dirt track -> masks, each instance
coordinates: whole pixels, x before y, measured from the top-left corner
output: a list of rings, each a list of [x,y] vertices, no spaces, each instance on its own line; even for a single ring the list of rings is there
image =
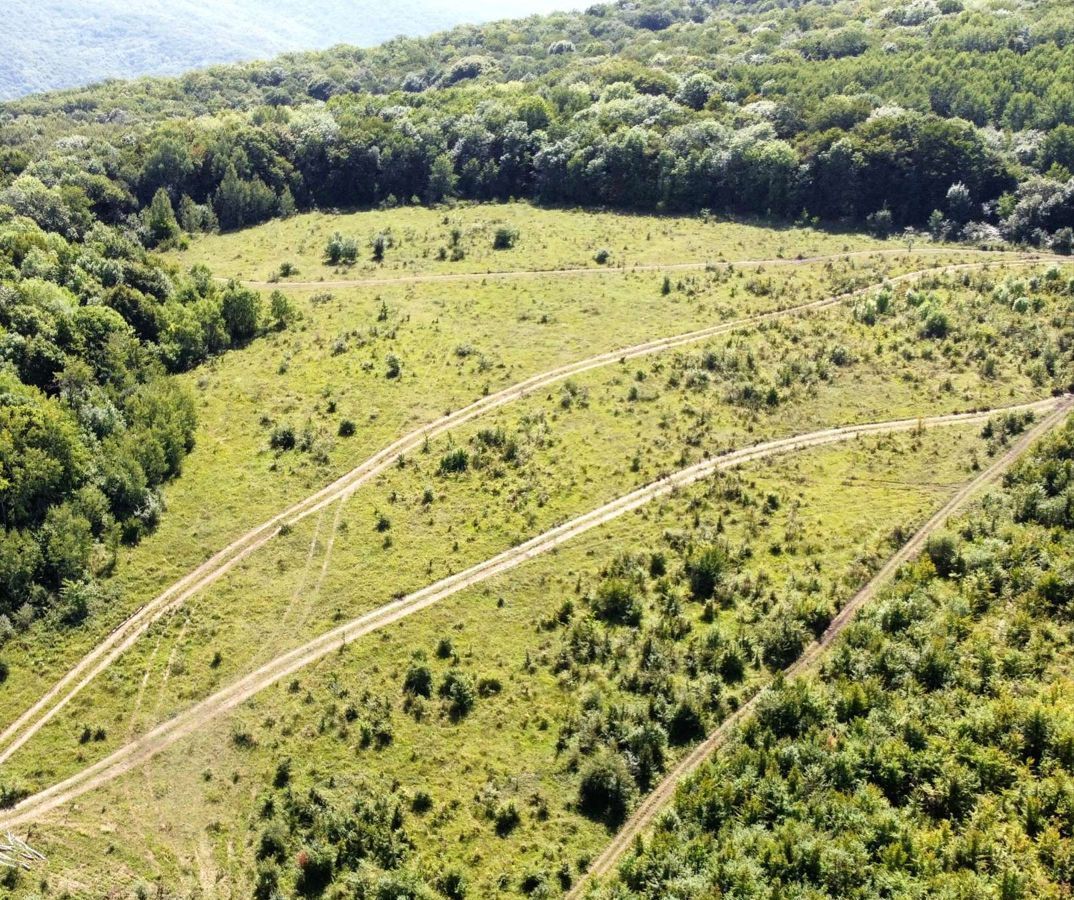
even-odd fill
[[[380,287],[403,284],[470,282],[491,279],[509,280],[536,277],[567,277],[655,272],[699,271],[718,268],[759,266],[787,266],[813,264],[839,260],[878,256],[949,254],[953,252],[991,255],[996,262],[1006,259],[994,251],[927,247],[910,251],[903,249],[880,249],[804,257],[782,257],[659,264],[660,263],[602,267],[581,267],[550,269],[529,269],[455,273],[421,273],[353,279],[337,279],[314,281],[271,281],[243,280],[242,285],[254,288],[296,288],[300,289],[356,287]],[[227,281],[223,275],[216,280]]]
[[[898,568],[920,552],[930,534],[940,527],[982,489],[993,482],[1039,438],[1065,420],[1074,404],[1072,398],[1064,398],[1053,411],[1027,432],[990,466],[962,488],[916,532],[913,536],[841,610],[818,640],[809,645],[797,661],[784,670],[785,678],[800,675],[816,664],[824,653],[860,610],[890,579]],[[590,866],[586,874],[567,895],[567,900],[579,900],[593,880],[607,875],[629,849],[637,837],[650,826],[660,811],[673,800],[679,782],[694,771],[715,751],[721,747],[739,724],[752,713],[767,690],[767,685],[725,720],[671,770],[656,788],[648,794],[605,849]]]
[[[346,496],[385,470],[401,455],[419,449],[425,441],[533,392],[570,377],[614,363],[683,346],[738,329],[784,317],[805,314],[835,306],[876,289],[878,284],[835,296],[720,323],[710,327],[596,355],[535,376],[483,398],[402,437],[322,489],[241,536],[129,616],[0,734],[0,765],[6,761],[98,675],[138,640],[153,623],[226,574],[230,569],[275,537],[284,523],[293,523]],[[997,260],[990,259],[986,262],[957,264],[921,269],[888,279],[883,283],[895,284],[930,275],[987,268]],[[1036,264],[1048,258],[1032,255],[1019,259],[1002,259],[1004,265]],[[818,257],[812,259],[847,258],[843,257]]]
[[[619,517],[659,497],[704,478],[717,471],[783,453],[845,441],[863,435],[913,430],[917,428],[983,421],[1001,410],[898,420],[827,429],[813,433],[766,442],[703,461],[629,493],[492,558],[352,620],[275,659],[133,741],[92,766],[0,813],[0,829],[20,826],[124,774],[271,685],[361,637],[396,622],[476,584],[507,571],[591,529]],[[999,461],[955,496],[964,498],[987,477],[994,477],[1002,463],[1008,463],[1046,427],[1052,427],[1070,407],[1074,400],[1062,397],[1003,409],[1013,410],[1053,411]],[[830,642],[864,599],[855,597],[821,640]],[[924,528],[882,571],[892,569],[923,540]],[[952,510],[950,502],[932,521],[939,521]],[[663,784],[651,797],[663,789],[670,796],[674,786]],[[639,813],[648,809],[648,798]],[[725,724],[729,729],[737,717]],[[641,821],[642,828],[651,815]],[[709,745],[711,737],[699,749]]]

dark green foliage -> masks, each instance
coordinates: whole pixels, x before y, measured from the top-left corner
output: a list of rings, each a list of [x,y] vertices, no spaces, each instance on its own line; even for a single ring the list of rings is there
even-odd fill
[[[642,616],[642,606],[638,593],[638,585],[621,578],[610,578],[602,582],[593,596],[592,603],[594,614],[599,618],[612,624],[636,626],[640,623]]]
[[[294,788],[288,767],[287,779],[274,778],[273,789],[262,804],[254,845],[258,866],[259,892],[262,877],[274,887],[283,878],[293,878],[295,893],[317,897],[335,880],[345,873],[355,871],[367,865],[381,872],[389,872],[399,867],[408,855],[411,844],[404,827],[404,811],[402,798],[375,785],[343,783],[334,777],[301,793]]]
[[[579,809],[587,816],[615,826],[625,818],[637,796],[637,789],[623,759],[619,754],[606,751],[595,756],[586,763],[581,774],[578,799]]]
[[[700,705],[692,698],[685,698],[679,702],[672,715],[668,725],[668,738],[673,744],[680,745],[699,739],[704,735],[704,718]]]
[[[358,242],[353,238],[343,236],[337,231],[328,241],[325,250],[325,260],[332,265],[351,265],[356,262],[358,253]]]
[[[513,248],[519,237],[517,230],[504,226],[500,226],[495,230],[493,241],[493,249],[500,250],[505,250]]]
[[[943,532],[931,535],[926,544],[926,552],[936,571],[942,577],[949,577],[962,571],[962,567],[957,540],[954,535]]]
[[[955,232],[985,221],[1018,241],[1050,241],[1073,224],[1070,182],[1073,51],[1062,3],[1044,2],[992,17],[985,10],[957,11],[957,0],[890,8],[862,0],[838,7],[809,1],[791,14],[756,5],[673,2],[607,7],[528,20],[507,38],[499,24],[361,50],[345,47],[145,83],[136,92],[116,83],[6,105],[20,122],[0,159],[0,179],[15,182],[0,201],[45,221],[58,233],[79,233],[94,214],[113,225],[140,208],[156,207],[146,239],[167,238],[173,227],[157,191],[164,189],[184,229],[235,228],[302,209],[396,204],[408,200],[532,198],[541,201],[638,209],[701,210],[867,223],[880,235],[927,223],[938,209]],[[81,132],[86,120],[95,125],[87,147],[58,153],[53,139]],[[985,128],[1044,134],[1041,140],[995,142]],[[381,262],[392,242],[387,232],[371,240],[372,259]],[[496,233],[493,246],[508,248],[515,236]],[[345,264],[350,251],[328,258]]]
[[[157,246],[170,244],[177,238],[180,232],[179,224],[175,216],[170,197],[165,189],[162,187],[157,190],[152,202],[145,212],[145,225],[152,245]]]
[[[221,314],[226,328],[234,344],[241,344],[255,336],[258,330],[260,318],[260,294],[243,287],[236,282],[230,282],[223,293],[221,300]]]
[[[765,664],[774,670],[784,669],[798,658],[808,639],[806,629],[797,618],[785,614],[780,616],[768,626],[762,638],[762,654]]]
[[[521,816],[516,803],[511,799],[500,804],[496,809],[493,816],[496,831],[499,836],[504,837],[511,833],[521,822]]]
[[[460,473],[466,471],[469,465],[469,454],[465,448],[457,448],[443,455],[439,463],[439,472],[442,474]]]
[[[711,598],[729,566],[725,550],[721,547],[713,545],[708,547],[690,559],[687,564],[687,572],[689,579],[691,593],[696,600],[703,600]]]
[[[1067,890],[1073,839],[1067,826],[1067,793],[1074,764],[1074,735],[1065,698],[1070,686],[1068,585],[1074,568],[1074,523],[1050,512],[1049,501],[1065,496],[1074,449],[1074,426],[1069,424],[1038,447],[1009,475],[1003,488],[926,547],[928,561],[908,566],[877,602],[865,608],[812,677],[776,682],[732,740],[681,788],[673,810],[622,866],[623,898],[665,898],[687,883],[697,895],[884,896],[897,881],[900,896],[1059,896]]]
[[[476,691],[473,677],[456,668],[452,668],[447,671],[438,690],[439,696],[446,701],[449,714],[454,718],[461,718],[471,711],[476,701]]]
[[[416,661],[408,669],[404,679],[403,689],[407,694],[429,698],[432,692],[432,674],[428,667]]]
[[[436,884],[437,890],[449,900],[465,900],[467,893],[467,883],[464,875],[457,871],[449,871],[440,876]]]
[[[269,442],[271,448],[278,450],[284,451],[293,449],[296,444],[296,436],[294,428],[289,424],[282,424],[275,427],[270,435]]]

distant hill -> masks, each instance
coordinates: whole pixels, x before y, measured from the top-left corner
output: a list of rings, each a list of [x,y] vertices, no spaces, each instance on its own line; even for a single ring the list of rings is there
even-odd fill
[[[42,91],[82,85],[105,79],[174,74],[213,63],[268,57],[286,51],[323,48],[342,42],[368,47],[399,35],[424,35],[465,22],[481,22],[508,15],[522,15],[578,5],[565,0],[513,0],[508,4],[495,5],[475,0],[401,0],[388,4],[359,0],[151,0],[133,4],[126,0],[7,0],[4,28],[0,30],[0,100]]]

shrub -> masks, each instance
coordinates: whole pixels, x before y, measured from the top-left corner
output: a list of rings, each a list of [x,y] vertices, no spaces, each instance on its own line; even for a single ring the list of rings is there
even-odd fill
[[[333,870],[333,854],[325,848],[317,847],[300,851],[296,859],[299,871],[295,885],[298,892],[308,896],[314,896],[320,894],[332,880]]]
[[[399,357],[393,353],[389,353],[386,359],[386,378],[393,379],[400,377],[402,364]]]
[[[438,465],[440,474],[459,473],[465,472],[468,468],[469,464],[469,453],[463,448],[457,448],[443,455]]]
[[[279,824],[273,822],[262,832],[258,842],[256,853],[257,860],[272,859],[283,862],[287,852],[287,834]]]
[[[701,737],[704,733],[704,719],[699,705],[691,698],[684,698],[676,707],[668,724],[668,733],[670,741],[674,744],[683,744]]]
[[[437,881],[436,886],[438,891],[450,900],[463,900],[467,895],[467,884],[464,875],[455,871],[450,871],[443,874]]]
[[[619,754],[603,751],[588,762],[583,769],[579,784],[578,805],[582,813],[591,818],[614,826],[622,822],[634,801],[637,789],[624,760]]]
[[[351,419],[344,419],[340,421],[338,428],[338,436],[346,438],[353,436],[356,432],[356,425]]]
[[[500,837],[505,837],[521,823],[521,816],[514,800],[509,800],[498,805],[493,815],[496,832]]]
[[[893,232],[894,224],[892,213],[886,208],[882,209],[870,214],[866,218],[866,227],[879,238],[886,238]]]
[[[371,240],[372,256],[373,260],[378,263],[383,261],[386,250],[392,246],[393,242],[390,233],[378,232]]]
[[[327,242],[325,249],[325,260],[332,265],[351,265],[357,260],[358,246],[355,238],[343,237],[337,230]]]
[[[285,451],[293,449],[296,444],[296,435],[293,426],[286,424],[277,426],[271,433],[269,442],[272,449]]]
[[[276,290],[270,296],[270,315],[274,326],[279,330],[284,329],[295,317],[295,313],[294,308],[290,301],[282,291]]]
[[[791,615],[781,613],[762,636],[761,640],[763,661],[774,670],[786,668],[797,659],[805,645],[807,634],[803,625]]]
[[[452,668],[446,673],[439,689],[439,695],[448,702],[449,712],[453,718],[460,718],[466,715],[473,707],[476,700],[476,694],[473,678],[457,668]]]
[[[606,248],[601,248],[596,251],[593,258],[596,263],[602,265],[606,264],[609,260],[611,256],[611,252]]]
[[[433,807],[433,801],[431,795],[427,792],[423,790],[418,790],[414,795],[410,804],[411,810],[416,813],[424,813]]]
[[[504,250],[513,248],[518,240],[519,234],[517,230],[506,226],[500,226],[495,231],[492,245],[494,250]]]
[[[415,661],[408,669],[404,678],[403,688],[404,692],[412,696],[431,697],[432,689],[432,674],[428,667]]]
[[[779,738],[797,737],[826,720],[829,710],[822,695],[807,681],[796,679],[790,682],[781,682],[762,698],[757,709],[757,720],[760,726]]]
[[[945,313],[939,310],[933,309],[926,314],[921,332],[924,337],[939,340],[945,338],[949,331],[949,321]]]
[[[640,622],[642,617],[642,604],[633,585],[621,578],[611,578],[603,581],[595,593],[592,603],[595,616],[613,624],[637,626]]]
[[[273,778],[273,786],[278,789],[286,786],[290,783],[292,763],[290,757],[284,757],[277,765]]]
[[[696,600],[706,600],[713,596],[728,567],[728,561],[726,553],[720,546],[710,546],[699,554],[688,561],[686,569],[689,580],[691,593]]]
[[[926,552],[936,571],[942,577],[946,578],[962,573],[962,561],[956,538],[949,533],[942,532],[931,535],[926,543]]]
[[[253,893],[255,900],[271,900],[279,895],[278,887],[279,879],[279,869],[274,863],[263,861],[257,865],[257,877]]]

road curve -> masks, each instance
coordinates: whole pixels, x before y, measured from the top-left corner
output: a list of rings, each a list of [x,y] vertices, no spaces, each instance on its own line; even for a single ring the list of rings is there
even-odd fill
[[[738,329],[789,316],[802,315],[835,306],[876,289],[879,284],[822,299],[725,322],[705,328],[596,355],[529,378],[476,401],[396,440],[327,486],[242,535],[130,615],[39,698],[0,733],[0,765],[6,761],[97,676],[130,648],[153,623],[211,584],[278,534],[282,525],[294,523],[349,494],[391,466],[400,455],[419,449],[424,442],[538,389],[603,366],[687,345]],[[996,259],[985,262],[956,264],[927,268],[886,279],[882,284],[897,284],[925,276],[988,268]],[[1017,259],[1002,259],[1004,265],[1032,265],[1051,258],[1033,255]]]
[[[834,618],[820,638],[809,645],[798,659],[783,671],[786,678],[802,674],[814,666],[861,609],[891,578],[899,567],[919,553],[930,535],[985,487],[993,483],[1038,439],[1064,421],[1074,405],[1072,398],[1067,397],[1056,403],[1053,410],[1022,436],[986,469],[965,485],[937,512],[893,555],[867,584],[859,590]],[[630,848],[638,836],[651,825],[660,811],[673,800],[679,782],[698,768],[708,757],[725,743],[738,725],[752,713],[769,689],[767,684],[715,729],[671,770],[654,790],[649,793],[608,845],[592,863],[585,874],[566,895],[566,900],[579,900],[595,880],[608,874]]]
[[[535,277],[560,277],[657,272],[697,271],[729,267],[772,266],[791,266],[876,256],[936,255],[953,253],[990,255],[997,262],[1010,259],[990,250],[926,247],[913,250],[899,249],[876,249],[803,257],[783,257],[626,265],[622,266],[505,270],[481,272],[434,273],[419,273],[395,276],[377,276],[366,278],[292,281],[241,280],[243,286],[266,289],[290,288],[307,289],[316,288],[381,287],[403,284],[470,282],[491,279],[505,280]],[[218,276],[216,280],[224,282],[232,280],[224,276]],[[1051,255],[1041,254],[1038,259],[1050,259]]]
[[[472,567],[336,627],[309,642],[282,655],[160,725],[91,766],[0,813],[0,830],[21,826],[126,773],[268,687],[363,636],[386,627],[459,592],[512,569],[596,527],[605,524],[660,497],[705,478],[718,471],[779,454],[846,441],[863,435],[909,431],[917,428],[980,422],[999,412],[1022,410],[1052,413],[1015,447],[1022,447],[1046,425],[1052,426],[1070,407],[1074,399],[1066,397],[986,411],[904,419],[833,428],[758,444],[697,463],[620,497]],[[998,462],[971,483],[977,485],[998,467]],[[1014,448],[1002,459],[1014,459]]]

